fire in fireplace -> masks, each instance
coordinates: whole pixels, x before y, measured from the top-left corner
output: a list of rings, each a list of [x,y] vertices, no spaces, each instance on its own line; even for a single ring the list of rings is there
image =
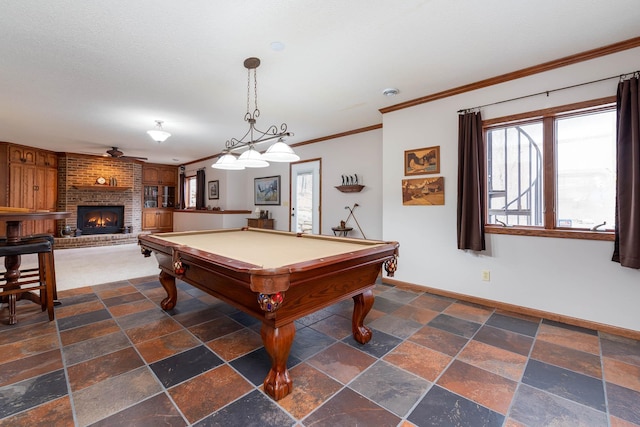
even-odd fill
[[[81,231],[83,235],[94,234],[107,234],[122,233],[124,228],[124,206],[114,206],[77,206],[77,228]]]

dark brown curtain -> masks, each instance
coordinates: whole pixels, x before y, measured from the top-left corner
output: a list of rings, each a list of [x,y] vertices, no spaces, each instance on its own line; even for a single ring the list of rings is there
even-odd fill
[[[637,73],[635,77],[619,82],[617,96],[617,172],[616,195],[616,222],[613,261],[619,262],[622,266],[640,269],[640,108],[639,79]]]
[[[479,251],[485,250],[485,235],[484,231],[485,217],[484,205],[485,195],[485,165],[482,132],[482,121],[480,112],[459,114],[458,162],[457,238],[458,248]]]
[[[205,194],[206,196],[206,181],[205,172],[202,168],[196,172],[196,209],[205,209],[206,207]]]
[[[185,209],[186,207],[186,203],[185,194],[186,190],[185,185],[186,179],[185,174],[184,172],[180,172],[179,177],[179,192],[180,190],[179,198],[179,209]]]

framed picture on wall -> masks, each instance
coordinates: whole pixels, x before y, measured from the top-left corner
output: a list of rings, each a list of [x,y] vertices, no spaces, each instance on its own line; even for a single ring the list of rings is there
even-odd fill
[[[280,176],[272,176],[270,177],[254,178],[254,205],[281,205],[280,188]]]
[[[429,147],[404,151],[404,175],[410,175],[435,174],[440,173],[440,146]]]
[[[432,178],[425,178],[403,179],[402,182],[402,193],[403,205],[407,206],[414,205],[421,205],[425,206],[434,205],[444,205],[445,188],[444,187],[444,177],[434,177]]]
[[[219,199],[219,180],[215,180],[213,181],[209,181],[208,184],[208,199],[211,200],[215,199]]]

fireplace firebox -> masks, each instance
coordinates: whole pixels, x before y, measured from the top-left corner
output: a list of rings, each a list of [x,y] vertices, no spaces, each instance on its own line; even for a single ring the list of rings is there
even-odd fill
[[[77,228],[81,231],[82,235],[101,234],[109,234],[122,233],[124,230],[124,205],[115,205],[111,206],[77,206]]]

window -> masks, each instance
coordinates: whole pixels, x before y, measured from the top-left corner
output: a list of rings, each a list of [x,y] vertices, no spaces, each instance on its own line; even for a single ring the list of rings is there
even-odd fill
[[[615,226],[616,134],[616,114],[615,105],[602,105],[602,99],[598,105],[581,104],[530,113],[506,120],[496,119],[484,122],[487,169],[486,181],[487,195],[487,224],[533,230],[530,234],[536,234],[535,230],[572,232],[579,231],[594,235],[594,231],[612,231]],[[575,235],[573,237],[595,238]]]
[[[543,162],[543,130],[542,121],[533,123],[498,127],[486,131],[487,151],[487,168],[488,222],[498,224],[543,226],[542,214],[543,210],[542,198]]]
[[[196,176],[191,176],[189,177],[185,177],[185,184],[186,188],[185,197],[186,208],[196,208],[196,187],[197,189],[196,180]]]

